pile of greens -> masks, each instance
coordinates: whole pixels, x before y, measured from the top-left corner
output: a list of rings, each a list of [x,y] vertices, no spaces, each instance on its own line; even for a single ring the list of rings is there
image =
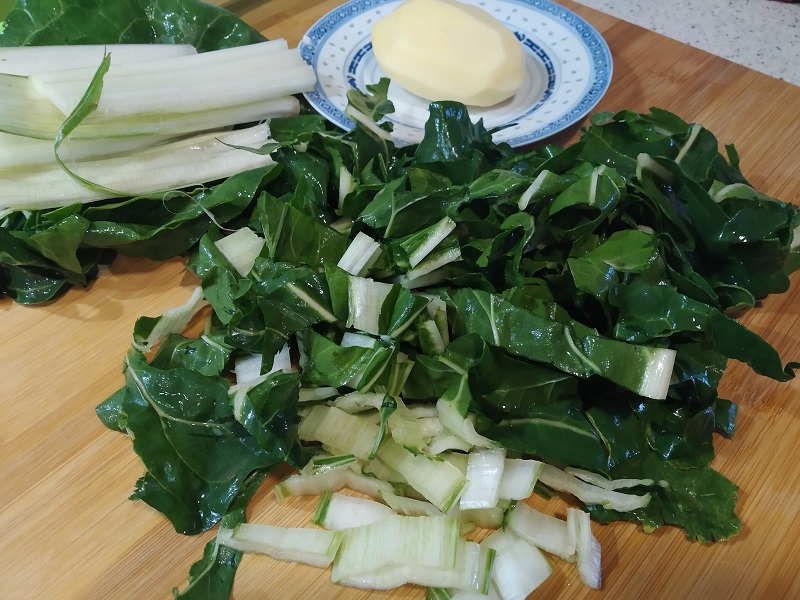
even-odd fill
[[[263,178],[255,204],[229,224],[249,227],[266,240],[249,276],[242,277],[214,244],[224,235],[215,227],[204,236],[188,262],[213,310],[201,337],[169,336],[149,362],[141,351],[159,319],[140,319],[125,366],[126,385],[97,409],[107,426],[128,433],[147,470],[133,495],[163,512],[179,532],[193,535],[223,521],[228,527],[244,518],[243,505],[272,466],[285,461],[300,468],[309,457],[296,436],[300,390],[320,385],[342,389],[364,365],[414,363],[398,395],[411,402],[433,402],[446,396],[465,414],[475,415],[477,432],[514,450],[557,464],[581,467],[614,478],[654,479],[649,506],[623,514],[595,505],[586,507],[597,521],[636,520],[648,531],[665,524],[683,527],[691,540],[723,540],[737,533],[736,486],[711,468],[713,434],[733,435],[736,405],[716,394],[728,359],[744,361],[759,373],[777,380],[791,379],[798,364],[783,365],[774,348],[725,313],[751,308],[758,299],[788,289],[788,272],[798,265],[792,242],[800,220],[797,208],[757,193],[743,179],[732,148],[722,157],[712,134],[667,112],[598,114],[579,142],[566,148],[546,147],[520,154],[493,142],[481,123],[473,124],[462,104],[432,103],[424,139],[418,145],[396,148],[368,127],[337,133],[318,115],[306,115],[273,121],[275,167]],[[380,307],[378,345],[371,349],[338,345],[349,318],[347,275],[336,266],[355,234],[366,231],[384,250],[369,276],[395,285]],[[408,251],[419,234],[446,216],[458,224],[441,246],[460,248],[461,259],[441,267],[425,288],[409,290],[398,284],[408,269]],[[239,356],[264,355],[263,373],[286,342],[300,354],[300,368],[294,373],[276,373],[247,392],[243,407],[235,416],[230,399],[230,366]],[[677,352],[668,396],[660,401],[637,395],[625,349],[669,347]],[[446,300],[451,340],[441,355],[429,350],[424,341],[420,291]],[[194,567],[186,597],[223,576],[230,582],[238,557],[211,542],[204,559]],[[377,120],[389,109],[386,80],[365,95],[351,93],[351,105]],[[370,385],[390,387],[396,374],[390,365]],[[343,168],[353,177],[340,195]],[[624,342],[622,351],[607,351],[613,341]]]
[[[151,356],[144,351],[158,319],[140,318],[125,365],[125,385],[97,409],[107,426],[128,434],[146,469],[133,495],[164,513],[179,533],[195,534],[221,523],[229,528],[244,519],[246,504],[272,468],[285,462],[300,468],[309,456],[297,439],[299,390],[316,385],[344,389],[355,373],[390,357],[414,364],[399,394],[411,402],[433,402],[446,395],[462,414],[474,415],[477,432],[514,451],[620,478],[653,479],[649,506],[623,514],[594,505],[586,507],[598,521],[637,520],[648,532],[666,523],[684,528],[692,540],[724,540],[739,531],[735,485],[710,467],[714,433],[733,436],[736,404],[718,396],[718,386],[729,358],[745,362],[758,373],[782,381],[792,378],[798,363],[783,364],[775,349],[731,317],[789,286],[789,273],[800,266],[796,241],[800,218],[797,207],[757,193],[744,179],[732,146],[722,155],[712,133],[663,110],[596,114],[578,142],[565,148],[547,146],[521,153],[494,143],[482,123],[472,123],[464,105],[432,103],[423,141],[397,149],[379,130],[361,125],[344,134],[310,113],[272,122],[274,168],[249,172],[166,202],[130,199],[5,216],[0,223],[0,285],[17,302],[40,302],[53,297],[67,285],[89,281],[106,249],[162,259],[185,252],[212,309],[202,336],[171,334]],[[63,0],[57,20],[20,0],[0,38],[1,44],[143,41],[189,42],[212,47],[252,42],[259,37],[234,18],[200,3],[160,1],[155,16],[136,1],[108,3],[107,21],[143,25],[114,31],[82,23],[84,2]],[[380,242],[382,254],[368,276],[394,285],[380,308],[376,348],[339,346],[348,318],[347,276],[336,265],[359,231]],[[458,250],[461,258],[438,269],[423,287],[409,290],[400,285],[409,267],[409,250],[424,231],[446,217],[457,224],[441,247]],[[616,348],[671,348],[677,354],[666,399],[643,398]],[[240,554],[211,542],[191,571],[183,598],[228,598]],[[230,399],[231,365],[241,356],[264,355],[263,371],[286,342],[301,359],[294,373],[276,373],[248,391],[235,415]],[[267,242],[249,274],[242,277],[215,245],[227,232],[247,226]],[[422,293],[446,300],[450,341],[441,355],[426,345]],[[351,93],[351,107],[377,122],[392,109],[385,80],[365,94]],[[396,373],[389,367],[372,384],[387,387]]]

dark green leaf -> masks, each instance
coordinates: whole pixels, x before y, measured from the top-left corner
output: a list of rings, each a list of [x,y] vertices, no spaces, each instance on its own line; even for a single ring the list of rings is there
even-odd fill
[[[218,544],[215,537],[207,543],[202,558],[191,566],[189,573],[189,585],[182,590],[173,589],[173,595],[176,600],[227,600],[231,597],[234,578],[243,553]],[[268,470],[259,470],[251,474],[243,483],[236,497],[220,522],[221,526],[232,528],[246,520],[246,508],[247,504],[268,475]]]
[[[648,531],[664,524],[684,527],[689,539],[703,542],[720,541],[730,538],[740,530],[741,523],[735,512],[739,488],[726,478],[709,467],[679,468],[650,454],[634,460],[625,462],[612,471],[612,477],[653,478],[658,484],[650,489],[653,498],[647,507],[628,513],[621,513],[605,509],[598,505],[587,507],[594,518],[604,522],[611,520],[639,520]]]
[[[122,402],[122,409],[128,417],[126,423],[135,450],[144,463],[147,473],[140,481],[132,497],[143,500],[160,510],[168,517],[177,531],[188,534],[200,532],[214,525],[230,506],[245,478],[254,470],[272,465],[282,458],[260,448],[248,432],[234,420],[228,400],[228,384],[222,378],[211,378],[184,368],[176,368],[165,371],[149,366],[138,352],[131,350],[127,356],[125,373],[127,391]]]
[[[549,460],[581,467],[604,473],[608,467],[608,456],[605,448],[589,421],[582,412],[578,400],[547,404],[533,405],[528,409],[529,416],[525,418],[506,419],[495,425],[479,431],[481,434],[500,443],[505,448],[542,457]]]
[[[60,0],[56,3],[37,0],[18,0],[8,17],[0,39],[0,46],[81,44],[150,43],[186,43],[194,45],[200,51],[211,50],[263,41],[263,36],[230,13],[216,6],[196,0],[107,0],[88,4],[81,0]]]
[[[700,332],[707,344],[726,356],[746,363],[759,373],[781,381],[791,379],[798,364],[790,363],[784,368],[778,352],[760,337],[739,323],[713,308],[677,293],[674,288],[661,285],[649,285],[641,280],[616,288],[609,301],[621,311],[616,336],[643,344],[660,336],[667,336],[677,332]]]

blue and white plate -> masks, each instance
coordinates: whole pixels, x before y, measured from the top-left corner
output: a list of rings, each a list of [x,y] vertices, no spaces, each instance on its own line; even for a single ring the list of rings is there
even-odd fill
[[[514,97],[489,108],[468,107],[472,120],[483,118],[486,129],[503,128],[493,134],[493,140],[517,147],[543,139],[579,121],[596,105],[608,88],[612,75],[612,57],[606,42],[594,28],[576,14],[548,0],[462,0],[488,12],[511,29],[524,47],[526,75],[522,88]],[[363,91],[384,76],[372,51],[370,32],[374,24],[401,4],[401,0],[351,0],[323,17],[306,33],[299,46],[303,57],[317,72],[317,86],[305,96],[312,106],[333,123],[348,130],[355,125],[344,113],[347,103],[347,89],[354,88]],[[392,83],[388,90],[396,111],[386,117],[394,126],[393,140],[400,146],[421,141],[428,114],[428,102]]]

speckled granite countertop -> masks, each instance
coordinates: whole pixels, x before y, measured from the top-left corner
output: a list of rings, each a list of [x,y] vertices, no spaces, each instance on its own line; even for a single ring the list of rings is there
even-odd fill
[[[800,4],[782,2],[775,0],[575,0],[585,5],[761,72],[800,86]]]

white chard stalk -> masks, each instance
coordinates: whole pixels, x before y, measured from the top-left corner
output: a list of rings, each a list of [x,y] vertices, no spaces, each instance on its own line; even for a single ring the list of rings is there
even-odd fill
[[[107,198],[146,195],[200,184],[228,177],[244,171],[269,165],[273,162],[270,157],[232,146],[259,148],[269,141],[269,129],[266,123],[242,130],[201,134],[191,138],[147,148],[137,152],[134,156],[122,156],[76,163],[73,170],[77,175],[106,190],[86,186],[76,181],[58,165],[4,174],[0,195],[0,209],[41,209],[95,201]]]
[[[55,72],[66,69],[87,68],[96,69],[106,52],[113,53],[115,64],[123,64],[135,62],[158,61],[175,57],[197,54],[195,48],[188,44],[117,44],[103,45],[85,44],[87,45],[29,46],[5,47],[0,48],[0,72],[8,74],[27,76],[39,73]]]
[[[297,94],[313,89],[317,79],[313,69],[285,40],[281,39],[198,54],[192,46],[163,44],[62,47],[0,48],[0,211],[45,209],[112,198],[150,195],[204,184],[273,163],[269,156],[241,148],[260,149],[270,141],[267,120],[277,116],[287,116],[299,113]],[[248,124],[248,129],[232,130],[234,126]]]

